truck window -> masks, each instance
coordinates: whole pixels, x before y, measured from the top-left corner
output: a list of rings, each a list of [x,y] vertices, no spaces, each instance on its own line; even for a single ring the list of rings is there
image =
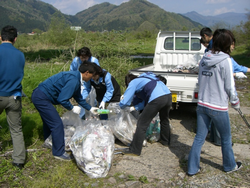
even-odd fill
[[[173,37],[170,37],[165,39],[164,48],[167,50],[173,50]]]
[[[191,38],[191,50],[194,51],[199,51],[201,48],[200,39],[196,38]]]
[[[175,40],[175,50],[189,50],[189,38],[183,37],[176,37]],[[200,39],[198,38],[191,38],[191,51],[199,51],[201,48]],[[174,40],[173,42],[173,37],[169,37],[165,39],[164,45],[164,49],[169,50],[174,50],[174,44],[173,46]]]

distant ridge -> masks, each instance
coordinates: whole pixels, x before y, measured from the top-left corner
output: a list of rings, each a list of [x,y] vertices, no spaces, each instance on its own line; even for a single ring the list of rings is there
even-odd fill
[[[120,5],[119,6],[111,4],[107,2],[95,5],[85,10],[79,12],[74,15],[67,15],[62,13],[57,9],[51,5],[38,0],[1,0],[0,7],[0,28],[6,25],[13,25],[22,33],[28,33],[35,29],[39,29],[43,31],[47,31],[53,14],[58,13],[62,15],[70,26],[81,26],[86,31],[102,31],[106,30],[111,31],[111,30],[142,31],[147,30],[151,31],[168,30],[199,30],[204,26],[210,26],[217,22],[222,21],[234,26],[240,24],[240,20],[245,21],[247,17],[243,14],[235,13],[227,13],[216,16],[203,16],[193,11],[185,14],[178,14],[166,11],[154,4],[146,0],[131,0]]]
[[[242,20],[242,22],[246,22],[247,20],[247,15],[243,13],[236,13],[232,12],[224,13],[219,15],[213,16],[204,16],[194,11],[190,12],[183,14],[182,15],[191,19],[192,20],[201,24],[204,26],[206,26],[210,27],[216,24],[217,23],[224,23],[226,26],[233,27],[240,24]]]

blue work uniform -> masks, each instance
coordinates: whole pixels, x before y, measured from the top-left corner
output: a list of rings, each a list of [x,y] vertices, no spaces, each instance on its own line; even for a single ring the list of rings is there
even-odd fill
[[[80,66],[82,63],[81,59],[79,57],[75,57],[72,62],[70,66],[70,71],[78,71]],[[88,97],[90,91],[88,92],[84,89],[87,88],[90,84],[90,82],[83,82],[81,89],[81,93],[84,100],[85,99]],[[95,57],[91,56],[87,61],[97,64],[99,67],[100,65],[98,59]],[[79,107],[81,107],[81,113],[79,115],[80,118],[84,118],[85,116],[85,109],[81,106],[79,104]],[[90,89],[91,91],[91,88]]]
[[[90,80],[90,84],[95,88],[96,94],[96,99],[99,103],[99,105],[102,101],[106,103],[114,102],[118,102],[120,101],[121,93],[120,87],[116,80],[115,79],[110,73],[103,69],[103,76],[101,77],[99,77],[98,81]],[[100,114],[100,119],[106,119],[108,118],[107,114],[102,114],[101,116]],[[89,86],[88,85],[87,91],[90,92],[91,87]]]
[[[133,79],[129,84],[124,94],[124,100],[120,101],[119,106],[123,109],[131,104],[136,98],[140,99],[138,103],[134,105],[136,111],[143,110],[141,114],[138,119],[136,132],[135,133],[131,144],[129,148],[131,152],[140,155],[142,149],[142,145],[145,138],[147,128],[149,127],[151,121],[157,114],[159,112],[160,121],[161,129],[160,135],[162,143],[167,145],[170,141],[170,135],[169,112],[172,105],[172,96],[170,91],[165,84],[156,77],[156,75],[150,72],[141,74],[138,78]]]
[[[72,110],[73,106],[69,101],[72,97],[83,107],[87,110],[90,110],[91,106],[82,98],[80,89],[81,89],[82,80],[81,75],[79,71],[69,71],[65,72],[61,72],[57,74],[52,76],[41,83],[39,85],[32,93],[32,101],[39,113],[41,117],[43,122],[44,140],[46,140],[52,134],[52,152],[54,156],[61,156],[65,151],[64,133],[64,129],[62,121],[57,111],[54,106],[60,104],[68,110]]]

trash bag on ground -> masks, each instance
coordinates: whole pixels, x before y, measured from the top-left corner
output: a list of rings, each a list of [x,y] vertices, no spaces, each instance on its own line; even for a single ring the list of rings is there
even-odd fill
[[[119,103],[110,103],[107,108],[108,109],[112,111],[113,112],[109,114],[109,119],[110,123],[109,125],[112,131],[116,138],[120,140],[123,144],[128,145],[126,146],[130,145],[133,139],[133,136],[136,130],[137,119],[129,112],[127,112],[121,109],[119,105]]]
[[[83,125],[83,120],[80,119],[79,116],[71,111],[67,111],[67,112],[63,114],[61,118],[64,126],[64,130],[65,136],[64,135],[65,141],[65,149],[66,151],[70,151],[69,144],[69,142],[71,138],[74,134],[76,129],[76,127]],[[47,148],[52,148],[52,137],[51,135],[45,140],[44,145]]]
[[[92,106],[92,107],[96,107],[97,106],[96,93],[95,88],[92,86],[91,90],[87,98],[86,97],[86,102]],[[95,119],[99,119],[99,117],[92,114],[90,111],[86,110],[85,111],[85,118],[86,120]]]
[[[160,137],[160,124],[159,115],[157,114],[152,120],[148,128],[147,129],[146,134],[146,138],[148,142],[153,143],[159,141]]]
[[[77,166],[91,178],[98,178],[105,177],[108,173],[111,166],[115,147],[114,142],[114,136],[109,126],[102,124],[102,121],[98,120],[90,120],[85,122],[84,126],[77,127],[75,133],[72,137],[69,144],[71,150],[74,156],[77,163]]]

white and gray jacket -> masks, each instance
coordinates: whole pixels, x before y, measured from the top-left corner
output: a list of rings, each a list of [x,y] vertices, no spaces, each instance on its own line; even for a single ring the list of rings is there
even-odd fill
[[[239,99],[236,92],[234,79],[233,76],[233,72],[231,59],[229,55],[222,52],[216,53],[215,54],[209,51],[203,55],[204,56],[200,62],[199,67],[199,71],[198,82],[199,86],[198,101],[198,105],[206,107],[214,110],[223,111],[228,111],[228,98],[230,103],[235,105],[235,104],[239,103]]]

